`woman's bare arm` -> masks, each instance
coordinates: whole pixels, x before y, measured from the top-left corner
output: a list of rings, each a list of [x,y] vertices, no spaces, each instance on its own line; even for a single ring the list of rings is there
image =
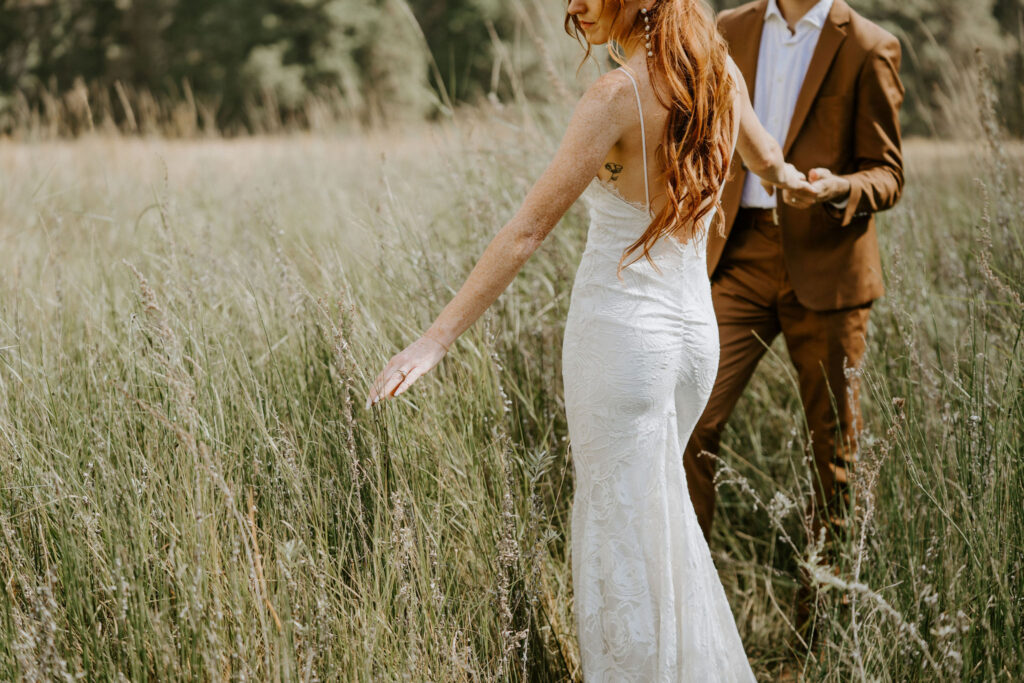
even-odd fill
[[[432,369],[457,338],[480,317],[507,287],[524,264],[596,175],[609,151],[636,116],[632,87],[624,74],[609,72],[593,84],[577,104],[564,137],[551,163],[531,189],[516,214],[494,237],[455,296],[420,339],[392,358],[373,384],[367,404],[404,392],[419,376]]]
[[[495,236],[455,297],[426,332],[447,346],[476,321],[507,287],[523,265],[596,175],[611,148],[618,140],[635,110],[625,96],[634,97],[625,76],[612,72],[595,83],[581,99],[573,114],[566,133],[552,161],[529,192],[517,213]]]
[[[789,189],[802,189],[806,183],[802,174],[785,162],[782,149],[779,144],[763,126],[754,112],[744,78],[735,65],[730,64],[737,87],[737,95],[740,120],[740,128],[737,144],[737,150],[747,168],[765,182],[767,188],[771,193],[771,186],[780,186]]]

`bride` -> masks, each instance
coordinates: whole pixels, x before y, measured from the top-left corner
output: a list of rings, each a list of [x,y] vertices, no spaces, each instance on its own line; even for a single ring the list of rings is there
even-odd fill
[[[572,291],[563,344],[563,376],[568,427],[576,476],[571,529],[574,597],[584,679],[588,681],[753,681],[731,611],[688,495],[681,454],[709,396],[718,366],[718,337],[705,262],[706,236],[720,208],[719,196],[734,153],[771,188],[805,189],[804,176],[783,161],[781,149],[755,118],[745,86],[703,0],[569,0],[565,28],[590,45],[607,44],[620,67],[598,78],[579,100],[554,159],[524,199],[520,210],[495,236],[456,295],[419,339],[393,357],[372,385],[367,405],[401,394],[439,362],[454,342],[498,297],[574,201],[583,194],[591,210],[589,233]]]

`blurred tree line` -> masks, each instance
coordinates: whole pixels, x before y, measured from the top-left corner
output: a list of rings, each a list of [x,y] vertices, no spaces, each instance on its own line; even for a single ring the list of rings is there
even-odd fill
[[[27,121],[66,114],[60,133],[74,134],[101,121],[134,131],[178,119],[200,128],[229,133],[314,125],[318,117],[360,120],[365,123],[439,115],[457,102],[551,95],[556,73],[571,73],[576,61],[551,57],[549,50],[555,40],[573,46],[560,30],[564,2],[533,0],[0,0],[0,131],[10,132]],[[899,35],[904,47],[903,75],[908,91],[905,119],[908,131],[926,134],[949,130],[968,87],[977,92],[979,61],[989,64],[1002,118],[1011,130],[1024,133],[1023,0],[848,0],[859,11]],[[740,4],[740,0],[711,0],[715,10]]]

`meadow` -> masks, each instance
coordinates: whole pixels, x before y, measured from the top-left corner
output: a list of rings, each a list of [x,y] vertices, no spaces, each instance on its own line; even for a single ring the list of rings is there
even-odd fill
[[[2,680],[578,681],[568,549],[573,470],[562,405],[559,347],[571,283],[585,239],[585,208],[578,202],[487,316],[461,338],[437,370],[396,401],[370,411],[364,405],[369,383],[389,357],[428,325],[548,160],[567,112],[560,106],[519,106],[469,111],[450,122],[375,133],[181,141],[97,136],[72,141],[4,142],[0,149],[0,674]],[[989,127],[989,137],[962,143],[908,142],[905,198],[880,223],[888,294],[874,305],[868,359],[858,373],[866,418],[852,514],[834,569],[803,536],[807,434],[784,345],[774,344],[729,425],[722,452],[720,498],[712,550],[758,680],[1013,681],[1024,675],[1024,153]],[[800,568],[812,573],[821,592],[815,654],[806,657],[792,626],[791,606]]]

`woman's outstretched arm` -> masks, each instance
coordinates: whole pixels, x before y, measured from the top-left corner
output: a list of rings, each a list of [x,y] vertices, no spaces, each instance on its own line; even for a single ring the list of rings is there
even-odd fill
[[[636,110],[632,88],[625,75],[613,71],[603,76],[592,85],[577,104],[564,137],[552,161],[529,192],[517,213],[494,237],[455,296],[421,337],[392,358],[371,386],[367,405],[401,394],[421,376],[437,364],[457,337],[475,322],[509,285],[524,264],[598,172],[611,147],[618,141],[627,125],[635,120]]]
[[[803,174],[790,164],[786,163],[780,145],[763,126],[754,112],[744,78],[737,67],[731,63],[730,67],[737,86],[737,103],[740,119],[740,128],[737,143],[737,150],[747,168],[761,179],[766,190],[771,194],[776,186],[788,189],[810,189]]]

